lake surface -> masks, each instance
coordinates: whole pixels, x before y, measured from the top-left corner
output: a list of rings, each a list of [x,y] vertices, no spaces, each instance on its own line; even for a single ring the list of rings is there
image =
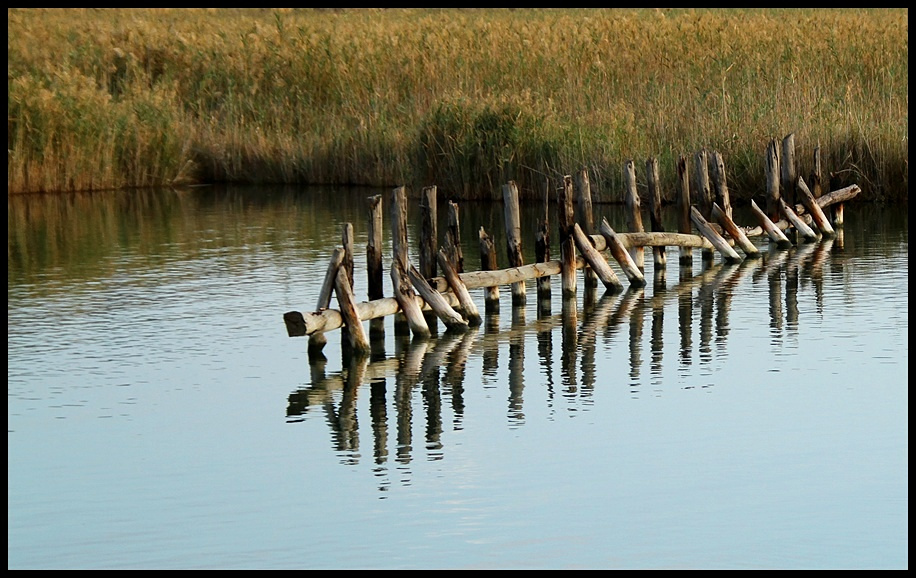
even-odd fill
[[[314,309],[329,259],[347,222],[354,224],[356,298],[366,299],[367,196],[384,194],[386,273],[391,254],[387,208],[391,191],[239,188],[8,198],[8,569],[416,569],[908,568],[908,217],[906,208],[847,204],[841,236],[777,252],[755,237],[765,256],[736,265],[704,261],[696,250],[692,267],[679,268],[676,249],[668,249],[668,269],[659,275],[646,252],[647,287],[616,294],[586,287],[580,270],[576,300],[563,302],[556,276],[549,308],[539,308],[532,280],[525,307],[512,307],[509,286],[501,287],[500,311],[464,335],[444,332],[427,341],[401,336],[389,316],[368,360],[345,358],[340,331],[329,333],[323,359],[309,360],[307,337],[288,337],[282,314]],[[501,266],[506,266],[501,204],[460,204],[465,271],[479,270],[478,228],[494,235]],[[538,208],[522,204],[526,262],[532,262]],[[626,231],[621,207],[595,205],[595,217]],[[418,200],[409,209],[411,256],[417,255]],[[470,292],[484,314],[482,288]],[[552,255],[559,255],[554,225]]]

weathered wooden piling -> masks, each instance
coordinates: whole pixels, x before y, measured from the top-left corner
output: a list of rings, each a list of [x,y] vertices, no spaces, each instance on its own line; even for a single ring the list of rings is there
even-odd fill
[[[335,290],[341,314],[347,330],[346,336],[354,352],[361,355],[367,355],[370,351],[370,345],[363,328],[362,323],[355,305],[356,301],[353,295],[350,279],[344,266],[339,266],[337,272],[335,286]]]
[[[399,271],[395,271],[393,264],[391,275],[393,280],[397,278],[407,281],[406,273],[409,251],[407,236],[407,198],[406,187],[400,186],[393,189],[391,195],[390,213],[392,250],[393,261],[400,263]],[[403,311],[395,316],[394,325],[395,335],[409,335],[411,331],[410,322],[407,318],[407,312]],[[410,283],[406,282],[406,288],[410,290]]]
[[[524,264],[522,249],[519,203],[517,184],[511,181],[503,186],[504,215],[505,219],[507,251],[508,263],[510,267],[518,267]],[[526,285],[523,280],[512,285],[512,301],[514,306],[523,306],[526,302]]]
[[[606,247],[614,258],[618,263],[629,281],[631,286],[645,286],[646,282],[643,274],[635,262],[605,218],[599,226],[599,230],[602,236],[605,241]]]
[[[766,199],[766,209],[765,214],[771,222],[779,221],[780,179],[780,156],[778,144],[775,139],[771,139],[766,148],[766,167],[765,171],[766,177],[766,187],[765,191]]]
[[[705,236],[720,253],[726,262],[740,262],[741,258],[737,253],[719,233],[712,228],[696,207],[691,207],[691,217],[694,224],[703,236]]]
[[[609,265],[603,255],[593,247],[592,243],[582,230],[578,223],[573,223],[573,237],[577,247],[592,270],[608,290],[615,292],[621,291],[623,287],[613,270]]]
[[[571,175],[565,175],[563,185],[558,190],[558,224],[560,239],[561,284],[562,298],[576,295],[577,277],[575,263],[576,259],[575,242],[573,236],[574,213],[573,204],[573,182]]]
[[[535,252],[536,262],[545,262],[550,261],[550,232],[549,225],[550,221],[549,217],[550,209],[550,182],[548,178],[545,182],[545,195],[544,210],[542,215],[538,220],[538,226],[535,245]],[[537,296],[539,304],[548,307],[551,296],[551,284],[549,275],[537,279]]]
[[[690,216],[690,209],[691,205],[689,172],[686,158],[682,154],[678,159],[676,166],[678,178],[677,205],[678,223],[678,232],[682,234],[692,234],[692,222]],[[681,266],[688,267],[692,265],[692,248],[687,246],[679,246],[679,263]]]
[[[341,237],[342,246],[344,250],[344,256],[340,266],[346,271],[351,293],[355,286],[354,271],[354,260],[353,247],[354,243],[353,236],[353,228],[352,223],[343,223]],[[349,330],[346,325],[342,330],[344,334],[344,339],[350,340],[347,334]]]
[[[724,160],[720,152],[713,150],[709,164],[714,194],[714,207],[717,203],[722,213],[730,219],[733,217],[732,207],[730,201],[730,195],[727,182]]]
[[[367,294],[369,301],[384,297],[383,282],[382,245],[383,241],[382,195],[375,195],[368,198],[368,236],[366,252],[367,260],[368,289]],[[384,320],[380,319],[370,320],[369,338],[380,337],[384,335]]]
[[[625,198],[627,226],[630,232],[644,232],[641,212],[640,201],[636,185],[636,179],[634,162],[631,160],[627,160],[624,165]],[[642,247],[633,247],[629,249],[632,259],[642,272],[644,270],[644,251]]]
[[[331,297],[337,276],[337,272],[344,258],[344,250],[341,246],[333,251],[319,295],[316,307],[316,311],[327,309],[330,305],[331,301]],[[310,358],[320,356],[323,348],[327,344],[327,339],[323,332],[315,332],[309,336],[308,353]]]
[[[437,187],[433,185],[422,188],[420,200],[420,232],[418,240],[419,244],[419,272],[426,279],[437,276],[438,235],[437,196]]]
[[[808,242],[817,240],[818,236],[816,232],[807,225],[791,207],[782,199],[780,199],[779,204],[781,212],[796,230],[800,234],[801,234],[804,240]]]
[[[575,186],[576,203],[575,210],[575,221],[579,224],[582,231],[587,235],[592,235],[594,231],[594,221],[593,217],[591,189],[587,169],[583,167],[576,173]],[[583,271],[583,282],[585,287],[593,287],[597,286],[598,280],[597,272],[590,267],[586,267]]]
[[[835,232],[824,212],[816,202],[815,198],[802,177],[798,175],[797,179],[796,190],[804,207],[810,214],[815,225],[822,235],[830,237],[835,235]]]
[[[431,336],[431,332],[426,319],[418,303],[404,264],[398,259],[393,259],[390,272],[393,287],[394,297],[397,302],[409,328],[415,337],[424,338]],[[400,333],[396,325],[396,334]]]
[[[444,248],[439,251],[438,257],[440,269],[441,268],[450,288],[457,298],[469,326],[478,326],[482,322],[476,306],[466,286],[460,278]]]
[[[648,197],[651,203],[650,213],[650,230],[654,232],[664,232],[664,227],[662,223],[662,200],[658,162],[657,158],[651,156],[646,163],[646,167],[648,190]],[[653,247],[654,266],[656,271],[666,268],[667,264],[666,247]]]
[[[459,208],[458,204],[450,200],[448,203],[447,218],[447,225],[444,245],[449,260],[457,273],[464,272],[464,260],[460,238],[459,215]]]
[[[451,306],[445,299],[441,293],[431,287],[426,278],[411,264],[407,272],[410,279],[414,287],[438,318],[442,320],[448,330],[462,332],[468,330],[468,322],[456,311]]]
[[[481,267],[482,271],[494,271],[498,269],[496,251],[492,237],[487,233],[482,225],[479,230],[479,244]],[[499,304],[500,294],[498,285],[494,284],[489,286],[485,287],[485,311],[489,313],[495,312],[499,310]]]
[[[694,169],[692,173],[693,179],[693,195],[694,203],[691,211],[696,208],[705,221],[711,218],[713,195],[710,183],[708,164],[708,153],[706,149],[701,149],[694,154]],[[712,250],[702,250],[702,260],[707,261],[712,260],[714,255]],[[691,212],[691,220],[696,222]]]
[[[783,232],[767,215],[764,211],[759,208],[752,199],[750,204],[752,211],[757,218],[760,225],[771,241],[776,244],[777,248],[785,249],[791,246],[791,242]]]
[[[732,219],[723,209],[719,207],[718,203],[713,204],[712,216],[722,227],[749,258],[756,258],[760,257],[760,253],[756,246],[752,243],[743,231],[736,225]]]
[[[797,181],[796,158],[795,133],[790,133],[783,138],[782,143],[782,149],[779,166],[780,166],[780,197],[790,206],[796,205],[796,187]]]

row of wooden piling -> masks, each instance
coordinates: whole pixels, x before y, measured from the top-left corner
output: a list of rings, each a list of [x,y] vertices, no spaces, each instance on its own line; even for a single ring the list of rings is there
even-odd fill
[[[656,158],[646,161],[650,231],[644,231],[634,163],[630,159],[623,165],[628,233],[615,232],[605,218],[595,229],[589,180],[586,168],[566,177],[555,191],[545,182],[543,214],[539,217],[535,245],[536,263],[526,265],[523,258],[518,188],[513,180],[502,186],[508,268],[497,269],[496,249],[491,236],[481,226],[479,236],[481,271],[466,273],[459,234],[459,206],[450,200],[443,246],[438,246],[437,186],[424,187],[420,196],[420,235],[417,267],[410,262],[407,239],[407,190],[403,185],[391,191],[392,262],[389,270],[394,297],[383,297],[382,234],[382,195],[368,197],[369,236],[367,244],[368,302],[357,302],[353,293],[353,225],[344,224],[341,245],[332,254],[315,311],[303,314],[294,310],[283,315],[289,336],[309,336],[309,354],[318,355],[326,342],[325,333],[340,327],[355,352],[368,353],[369,338],[384,334],[383,316],[395,315],[395,331],[428,338],[431,324],[440,319],[449,331],[462,332],[482,322],[469,290],[483,287],[487,312],[498,308],[500,285],[510,285],[514,307],[526,304],[526,280],[537,279],[538,301],[550,300],[550,277],[559,274],[563,299],[576,295],[577,269],[584,269],[583,280],[587,288],[602,283],[608,291],[622,291],[623,285],[603,253],[609,252],[632,286],[644,286],[644,247],[652,247],[655,270],[667,267],[666,247],[678,246],[681,266],[692,265],[692,249],[699,248],[705,261],[718,252],[727,263],[761,256],[749,237],[765,234],[779,249],[791,246],[788,230],[805,242],[836,234],[824,209],[838,206],[860,193],[856,184],[820,196],[820,177],[812,174],[817,196],[794,171],[781,168],[779,149],[773,140],[767,148],[767,212],[750,202],[759,227],[742,227],[734,223],[722,155],[702,150],[694,155],[694,178],[691,183],[686,156],[678,159],[677,233],[665,231],[661,220],[662,200]],[[552,196],[557,199],[560,259],[551,260],[549,216]],[[794,135],[783,140],[783,150],[794,150]],[[330,309],[331,292],[337,294],[339,310]],[[834,213],[834,224],[842,224],[842,211]],[[365,334],[362,321],[370,320],[369,336]],[[782,195],[791,189],[791,205]]]

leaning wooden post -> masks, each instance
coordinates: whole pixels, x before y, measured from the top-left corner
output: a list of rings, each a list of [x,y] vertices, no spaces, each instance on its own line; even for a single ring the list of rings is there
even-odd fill
[[[791,247],[792,243],[783,232],[767,215],[764,211],[759,208],[753,200],[750,201],[751,208],[762,228],[772,242],[776,244],[778,248],[785,249]]]
[[[382,252],[383,235],[382,224],[382,195],[375,195],[368,198],[368,238],[366,251],[367,259],[368,283],[368,301],[383,298],[383,275]],[[384,319],[372,319],[370,323],[370,338],[384,336]]]
[[[742,249],[747,257],[752,258],[757,258],[761,256],[759,251],[746,235],[735,223],[732,219],[723,209],[719,207],[718,203],[713,204],[712,218],[716,220],[729,235],[734,239],[736,244]]]
[[[535,250],[536,262],[542,263],[550,260],[550,242],[549,219],[550,193],[550,182],[548,178],[545,182],[545,197],[544,210],[542,218],[538,219],[538,227],[535,245]],[[551,295],[551,287],[550,276],[545,275],[537,279],[537,293],[539,302],[549,302]]]
[[[776,140],[772,139],[769,143],[766,150],[766,215],[771,222],[775,222],[779,220],[780,181],[780,157],[778,145]]]
[[[361,354],[368,354],[371,349],[355,306],[355,300],[345,267],[342,266],[338,268],[335,284],[335,290],[341,314],[346,325],[348,338],[354,352]]]
[[[494,271],[498,269],[496,250],[491,236],[485,232],[484,226],[479,228],[479,245],[480,251],[481,269],[485,271]],[[489,313],[495,312],[499,310],[500,291],[497,285],[485,287],[485,311]]]
[[[676,165],[679,185],[677,199],[678,227],[678,232],[684,234],[693,234],[690,212],[691,203],[690,199],[689,172],[686,158],[682,155],[679,157]],[[681,246],[679,249],[679,262],[681,266],[692,266],[692,248]]]
[[[801,199],[803,205],[811,215],[813,221],[821,233],[826,236],[831,237],[835,235],[835,232],[822,208],[818,204],[812,193],[801,176],[797,176],[797,182],[796,189]]]
[[[524,263],[522,246],[518,191],[515,181],[511,181],[502,187],[503,193],[508,263],[510,267],[521,267]],[[512,297],[513,305],[521,306],[526,304],[526,286],[524,280],[512,284]]]
[[[699,211],[695,207],[691,207],[691,217],[695,225],[702,235],[707,238],[720,253],[725,261],[734,263],[741,262],[741,257],[728,243],[728,242],[711,227]]]
[[[456,311],[451,306],[445,299],[442,294],[431,287],[428,282],[412,264],[408,270],[409,277],[414,287],[428,304],[435,313],[444,323],[448,330],[462,332],[468,330],[468,322]]]
[[[818,237],[817,233],[806,224],[799,216],[784,200],[780,199],[779,202],[780,209],[785,216],[787,220],[803,237],[807,241],[815,241]]]
[[[585,235],[593,235],[594,224],[590,184],[587,169],[583,167],[576,175],[575,188],[576,199],[575,214],[575,220],[580,226]],[[598,277],[595,271],[589,267],[585,267],[583,271],[585,287],[596,287],[598,282]]]
[[[460,306],[463,311],[468,325],[473,326],[477,326],[481,324],[481,318],[478,312],[476,305],[472,299],[466,286],[459,276],[453,265],[449,256],[444,249],[440,249],[438,256],[439,267],[441,268],[449,286],[457,298]]]
[[[603,255],[593,247],[589,238],[587,238],[578,223],[573,223],[573,237],[577,247],[582,254],[585,260],[592,268],[598,278],[600,278],[607,290],[614,292],[622,291],[623,287],[613,270],[607,262]]]
[[[459,216],[459,205],[450,200],[448,203],[447,226],[445,237],[445,246],[448,257],[454,268],[457,273],[464,273],[464,263],[463,254],[460,241]]]
[[[419,243],[419,272],[427,279],[437,276],[438,233],[437,228],[437,187],[434,185],[423,188],[420,200],[420,211],[421,215]]]
[[[605,240],[607,248],[618,263],[627,277],[631,286],[638,287],[646,286],[646,282],[643,274],[617,236],[616,232],[611,228],[605,217],[602,222],[599,228],[601,234]]]
[[[562,187],[558,189],[558,226],[560,238],[561,266],[561,290],[563,299],[576,296],[577,283],[575,242],[573,237],[572,228],[574,221],[573,194],[573,181],[571,175],[565,175]]]
[[[795,206],[796,202],[796,178],[797,176],[795,154],[795,133],[790,133],[782,140],[782,152],[780,160],[780,176],[781,198],[790,206]]]
[[[660,186],[658,162],[656,158],[652,157],[646,161],[646,165],[648,188],[648,194],[652,204],[650,212],[650,228],[652,232],[664,232],[664,227],[662,223],[662,202]],[[666,247],[662,246],[653,247],[654,264],[656,270],[666,268]]]
[[[352,223],[343,223],[341,236],[342,244],[344,251],[344,256],[340,266],[346,271],[351,291],[354,289],[354,271],[353,228]],[[348,333],[349,329],[346,325],[341,329],[345,339],[349,339]]]
[[[416,295],[411,286],[404,264],[399,259],[393,259],[390,272],[393,285],[394,296],[403,314],[406,318],[407,324],[415,337],[420,338],[429,337],[431,333],[428,324],[416,299]]]
[[[337,275],[338,270],[344,258],[344,249],[341,247],[337,247],[332,254],[321,289],[320,289],[316,311],[320,311],[329,308],[332,294]],[[310,360],[322,357],[321,351],[328,341],[324,332],[315,332],[309,336],[308,353]]]
[[[624,178],[626,190],[626,219],[629,232],[644,232],[641,212],[640,201],[636,185],[636,179],[634,162],[631,160],[626,160],[624,167]],[[644,250],[642,246],[634,246],[629,249],[630,255],[639,268],[644,271]]]

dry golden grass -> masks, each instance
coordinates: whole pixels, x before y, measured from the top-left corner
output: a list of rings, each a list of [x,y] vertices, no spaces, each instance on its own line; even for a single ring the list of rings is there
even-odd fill
[[[597,201],[620,201],[623,191],[621,172],[625,160],[658,157],[663,188],[674,190],[676,159],[705,147],[723,153],[733,196],[743,200],[763,192],[767,142],[795,132],[800,175],[810,174],[813,148],[820,143],[823,166],[841,184],[856,182],[870,199],[905,198],[908,185],[908,11],[904,9],[735,9],[723,10],[542,9],[300,9],[8,9],[8,192],[157,186],[197,181],[436,186],[448,196],[488,199],[508,179],[519,181],[523,196],[542,193],[544,181],[588,167]]]

